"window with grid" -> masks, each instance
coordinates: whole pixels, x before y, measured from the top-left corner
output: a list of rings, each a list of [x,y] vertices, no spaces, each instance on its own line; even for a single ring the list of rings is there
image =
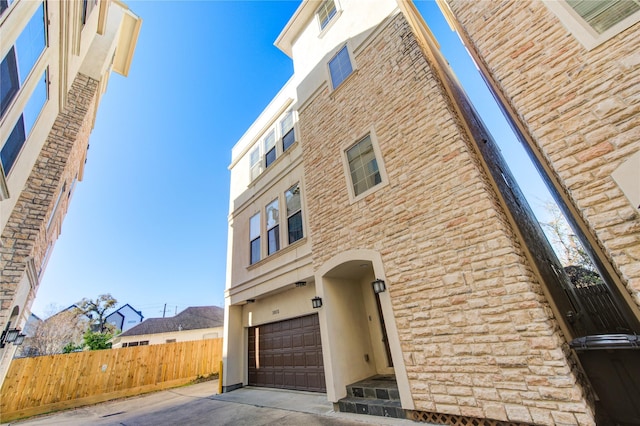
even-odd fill
[[[337,13],[337,9],[334,0],[325,0],[318,9],[316,13],[317,15],[321,30],[325,28],[331,20]]]
[[[288,243],[290,244],[303,238],[303,230],[300,193],[299,183],[294,185],[285,192],[285,194],[287,213]]]
[[[282,140],[283,152],[287,150],[295,141],[295,135],[293,119],[293,112],[289,111],[281,122],[280,124],[281,128]]]
[[[346,152],[353,189],[355,196],[358,196],[381,182],[381,177],[377,161],[370,136],[368,135],[349,149]]]
[[[266,215],[267,237],[267,254],[270,255],[276,252],[280,249],[279,226],[279,206],[278,199],[276,199],[266,206]]]
[[[640,0],[566,0],[567,4],[599,34],[601,34],[612,27],[640,10]]]
[[[46,46],[45,7],[43,3],[36,11],[18,37],[15,43],[2,60],[0,67],[0,118],[4,116],[20,88],[24,86],[26,80]]]
[[[48,72],[45,70],[36,87],[31,95],[23,112],[14,126],[7,139],[3,144],[0,150],[0,159],[6,175],[8,175],[14,164],[21,150],[44,106],[48,98]]]
[[[249,153],[250,161],[250,177],[252,181],[261,173],[260,150],[259,146],[257,146]]]
[[[265,156],[265,168],[267,168],[275,161],[276,157],[275,131],[276,130],[271,130],[267,135],[264,140]]]
[[[260,212],[250,218],[250,264],[254,264],[260,260]]]
[[[336,89],[353,71],[351,62],[347,48],[345,45],[329,62],[329,67],[332,84],[333,89]]]

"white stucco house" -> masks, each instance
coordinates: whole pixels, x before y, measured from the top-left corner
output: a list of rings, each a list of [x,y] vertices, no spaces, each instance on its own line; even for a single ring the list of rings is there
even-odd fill
[[[224,309],[216,306],[202,306],[200,307],[190,307],[173,317],[165,318],[150,318],[133,327],[113,338],[112,343],[113,348],[150,345],[216,338],[223,336],[223,329]]]

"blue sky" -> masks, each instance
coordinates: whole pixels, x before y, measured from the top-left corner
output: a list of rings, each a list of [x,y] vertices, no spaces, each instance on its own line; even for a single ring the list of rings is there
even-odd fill
[[[36,315],[45,315],[52,304],[65,307],[85,297],[96,298],[99,294],[110,293],[122,304],[128,303],[148,317],[161,317],[166,303],[168,316],[191,306],[213,305],[224,306],[230,149],[293,73],[292,61],[272,44],[298,6],[300,1],[126,1],[131,9],[144,19],[129,77],[112,75],[98,112],[95,129],[92,134],[84,178],[77,186],[32,309]],[[520,159],[523,154],[458,39],[445,22],[434,1],[418,0],[416,4],[439,41],[444,52],[502,149],[527,194],[536,199],[544,198],[542,183],[535,181],[535,172]]]

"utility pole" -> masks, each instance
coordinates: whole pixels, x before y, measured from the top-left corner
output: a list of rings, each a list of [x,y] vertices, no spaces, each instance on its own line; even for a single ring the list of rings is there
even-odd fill
[[[167,305],[165,302],[163,312],[163,318],[165,318],[166,311],[166,307]]]

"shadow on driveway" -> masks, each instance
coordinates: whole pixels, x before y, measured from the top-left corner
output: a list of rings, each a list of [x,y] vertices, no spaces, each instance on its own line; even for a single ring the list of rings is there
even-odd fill
[[[249,387],[223,394],[217,394],[218,380],[197,384],[120,400],[112,401],[10,423],[17,425],[63,425],[67,426],[94,425],[134,426],[195,425],[232,425],[236,426],[283,425],[299,426],[332,425],[417,425],[417,423],[407,420],[334,412],[331,403],[327,401],[325,394]]]

